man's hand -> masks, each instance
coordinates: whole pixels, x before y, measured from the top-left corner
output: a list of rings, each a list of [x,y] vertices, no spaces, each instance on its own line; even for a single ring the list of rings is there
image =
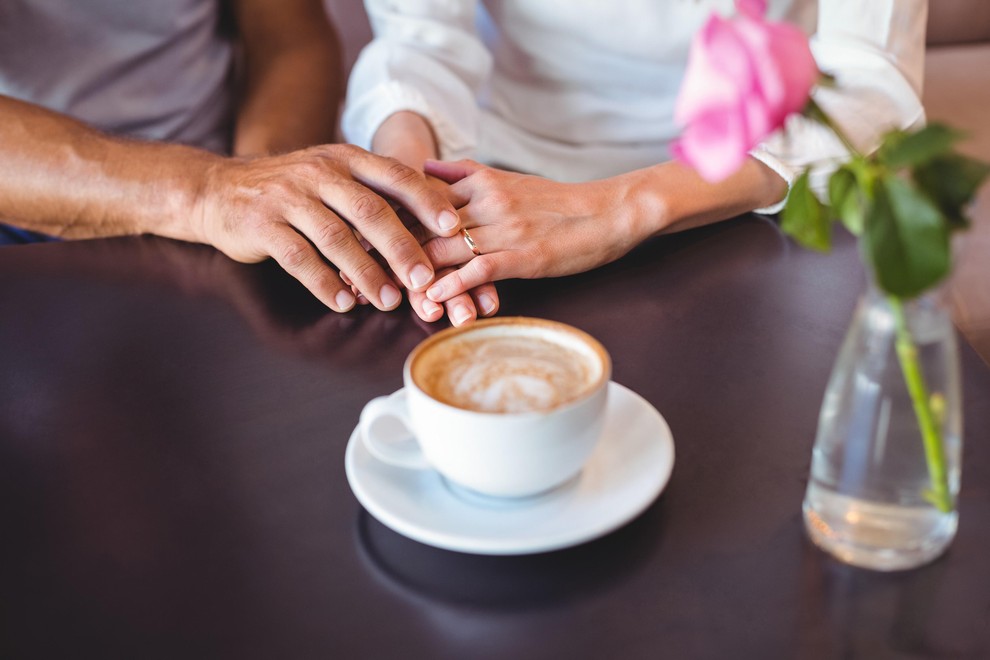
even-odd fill
[[[209,170],[192,219],[199,241],[213,245],[238,262],[258,262],[270,256],[331,309],[345,312],[355,305],[355,296],[330,263],[380,310],[394,309],[401,301],[401,294],[390,277],[354,236],[354,229],[379,252],[407,290],[421,292],[434,280],[434,269],[416,239],[409,233],[383,195],[405,207],[426,227],[443,237],[456,234],[460,226],[452,205],[419,173],[390,158],[379,157],[349,145],[325,145],[278,156],[243,160],[218,160]]]

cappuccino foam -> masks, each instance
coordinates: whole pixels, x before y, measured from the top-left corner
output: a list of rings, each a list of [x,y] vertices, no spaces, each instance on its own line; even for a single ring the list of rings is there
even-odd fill
[[[431,397],[453,406],[474,411],[497,413],[512,413],[553,409],[578,398],[590,390],[602,375],[602,364],[592,349],[578,339],[565,334],[524,326],[505,325],[478,331],[470,331],[431,346],[416,361],[413,367],[414,381]]]

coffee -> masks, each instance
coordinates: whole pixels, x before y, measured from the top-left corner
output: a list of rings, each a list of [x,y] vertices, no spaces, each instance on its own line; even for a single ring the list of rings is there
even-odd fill
[[[542,493],[573,479],[589,460],[604,430],[612,363],[603,346],[591,336],[564,323],[521,317],[484,319],[463,328],[448,328],[422,341],[410,354],[403,367],[403,390],[371,400],[360,413],[361,439],[373,458],[399,468],[437,471],[446,481],[468,490],[494,497],[526,497]],[[400,439],[403,427],[409,434],[408,441]]]
[[[604,377],[607,361],[602,348],[591,338],[578,331],[535,320],[520,321],[507,319],[505,323],[493,323],[466,329],[425,344],[411,363],[411,377],[426,394],[446,404],[468,410],[493,413],[513,413],[550,410],[575,400],[594,389]]]

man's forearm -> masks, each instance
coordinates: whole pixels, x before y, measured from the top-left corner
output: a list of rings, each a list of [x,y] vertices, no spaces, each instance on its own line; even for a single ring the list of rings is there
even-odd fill
[[[233,150],[235,155],[252,155],[280,153],[334,141],[339,103],[343,97],[343,87],[340,48],[335,32],[324,17],[322,6],[312,0],[294,0],[290,3],[269,3],[265,0],[240,0],[235,3],[245,58],[245,81],[236,121]]]
[[[220,158],[207,152],[184,146],[126,140],[108,136],[66,116],[6,97],[0,97],[0,218],[21,227],[68,238],[75,238],[150,233],[187,240],[198,240],[192,220],[199,188],[207,171]]]

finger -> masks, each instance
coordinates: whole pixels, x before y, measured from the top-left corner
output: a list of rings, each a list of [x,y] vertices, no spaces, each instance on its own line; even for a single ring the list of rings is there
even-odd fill
[[[405,227],[387,202],[372,191],[357,183],[348,181],[342,182],[338,181],[323,201],[338,214],[347,219],[359,231],[362,238],[375,248],[404,285],[411,290],[423,290],[434,280],[434,270],[418,242]],[[366,295],[371,293],[358,279],[355,271],[338,264],[355,282]],[[338,229],[327,230],[342,235],[330,238],[342,241],[346,238]]]
[[[470,290],[470,294],[475,303],[476,308],[480,316],[485,317],[493,316],[497,312],[500,305],[500,300],[494,283],[486,283]]]
[[[424,292],[408,292],[407,296],[411,306],[418,317],[427,322],[431,323],[440,320],[443,316],[443,307],[438,303],[429,300]]]
[[[408,297],[411,305],[421,319],[431,323],[442,319],[444,308],[452,324],[458,327],[472,322],[480,316],[493,314],[498,309],[498,298],[493,284],[489,283],[470,292],[454,296],[441,305],[428,299],[425,293],[410,292]],[[444,269],[440,274],[451,273],[453,269]],[[481,300],[488,307],[481,307]],[[473,296],[476,291],[480,297]]]
[[[362,306],[366,306],[370,304],[370,302],[364,294],[353,283],[349,282],[348,283],[349,277],[343,272],[338,273],[341,277],[348,285],[355,296],[357,304]],[[397,287],[401,287],[401,285],[393,278],[392,278]],[[425,295],[425,293],[421,295]]]
[[[476,255],[468,243],[463,229],[458,236],[450,237],[439,237],[431,239],[422,245],[425,252],[435,269],[461,265],[473,259]],[[472,218],[471,206],[467,206],[459,210],[464,224],[478,250],[483,253],[493,253],[498,252],[503,248],[504,232],[498,231],[497,227],[485,225],[475,225],[476,220]]]
[[[444,302],[473,288],[489,283],[516,276],[525,271],[519,254],[511,251],[504,251],[493,254],[484,254],[474,258],[461,267],[438,279],[427,291],[427,296],[435,302]]]
[[[432,187],[440,192],[455,208],[459,208],[467,203],[470,200],[464,196],[463,192],[457,190],[445,181],[436,177],[427,175],[426,177],[428,182]]]
[[[349,286],[353,294],[355,295],[357,304],[363,306],[370,304],[370,303],[366,296],[355,286],[352,284]],[[343,275],[343,273],[340,274]]]
[[[367,152],[362,152],[350,160],[351,173],[357,180],[397,201],[404,207],[411,211],[422,223],[441,235],[451,235],[459,229],[459,219],[450,201],[439,191],[428,183],[424,175],[394,159],[381,157]]]
[[[339,312],[346,312],[354,307],[356,299],[352,292],[348,290],[333,269],[324,262],[312,245],[296,232],[281,223],[273,226],[267,248],[268,254],[287,272],[300,282],[322,302],[330,308]]]
[[[419,225],[410,228],[410,232],[413,236],[420,244],[421,246],[428,241],[437,237],[435,233],[431,231],[427,228],[421,225]]]
[[[427,256],[436,269],[454,266],[458,266],[467,262],[475,257],[462,236],[447,238],[433,238],[422,245]],[[474,237],[474,231],[471,236]]]
[[[459,327],[474,322],[478,316],[478,310],[475,301],[469,293],[463,293],[452,297],[444,303],[448,316],[454,326]]]
[[[476,320],[479,315],[476,303],[469,293],[466,292],[461,294],[450,297],[444,304],[449,319],[455,327],[459,327],[471,323]],[[438,274],[442,277],[454,272],[454,269],[448,268],[440,270]]]
[[[330,210],[314,204],[312,208],[287,214],[291,224],[304,234],[321,253],[341,271],[345,273],[354,286],[380,310],[392,310],[401,303],[401,295],[389,276],[373,257],[361,246],[348,225]],[[340,278],[334,275],[335,279],[340,282]]]
[[[468,159],[464,159],[457,161],[444,161],[429,159],[424,162],[424,172],[429,175],[434,176],[447,182],[452,184],[476,172],[486,168],[487,167],[475,161]]]

